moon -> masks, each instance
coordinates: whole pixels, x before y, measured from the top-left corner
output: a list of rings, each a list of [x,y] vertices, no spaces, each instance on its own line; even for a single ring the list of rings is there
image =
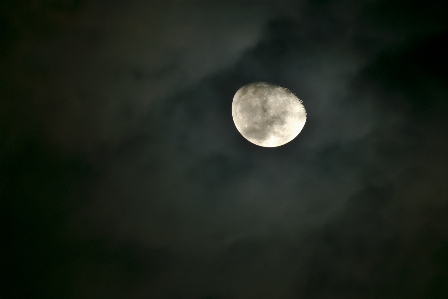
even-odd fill
[[[258,82],[245,85],[238,90],[234,96],[232,104],[232,114],[233,120],[237,129],[245,139],[256,145],[263,147],[276,147],[281,146],[293,140],[302,130],[306,121],[306,111],[301,100],[294,95],[291,91],[286,88],[272,84],[263,82]]]

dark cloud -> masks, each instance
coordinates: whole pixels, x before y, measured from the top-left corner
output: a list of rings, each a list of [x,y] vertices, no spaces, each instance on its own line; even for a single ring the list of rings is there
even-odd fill
[[[282,12],[281,6],[269,2],[259,5],[255,2],[204,3],[193,1],[113,1],[82,1],[73,6],[73,11],[67,8],[71,2],[59,1],[25,1],[21,3],[6,2],[2,20],[8,25],[3,35],[9,40],[9,54],[3,61],[2,75],[4,83],[12,94],[24,93],[22,97],[27,99],[23,106],[33,108],[35,116],[52,138],[72,149],[83,151],[93,151],[100,147],[117,145],[124,137],[135,129],[134,124],[142,118],[142,112],[155,110],[166,97],[176,94],[210,74],[225,68],[236,60],[240,53],[258,42],[264,21]]]
[[[2,265],[6,298],[304,298],[445,298],[447,294],[447,177],[446,64],[443,59],[447,29],[442,4],[430,3],[420,11],[415,1],[400,5],[386,1],[280,1],[166,1],[25,1],[21,4],[7,0],[0,5],[1,66],[0,71],[0,133],[4,141],[0,148],[0,192],[2,216]],[[231,99],[240,86],[257,81],[271,82],[288,88],[303,101],[309,118],[297,139],[279,148],[260,148],[246,141],[235,129],[231,116]]]

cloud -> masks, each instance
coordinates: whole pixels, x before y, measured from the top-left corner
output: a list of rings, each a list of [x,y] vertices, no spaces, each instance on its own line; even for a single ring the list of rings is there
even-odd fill
[[[170,97],[163,103],[160,116],[149,115],[147,125],[155,126],[149,131],[143,130],[123,144],[105,179],[97,188],[88,215],[100,235],[105,235],[119,243],[132,239],[149,248],[169,248],[182,262],[160,277],[158,284],[162,286],[170,285],[170,293],[176,294],[188,286],[192,296],[199,296],[201,291],[208,290],[208,284],[246,296],[254,289],[248,286],[253,285],[267,298],[285,287],[285,293],[291,293],[293,287],[287,278],[302,275],[297,270],[311,246],[300,250],[301,238],[331,221],[344,209],[345,202],[365,186],[360,175],[371,162],[364,154],[362,142],[381,127],[374,98],[357,94],[350,86],[366,62],[355,55],[350,47],[334,50],[331,43],[326,47],[320,47],[314,51],[308,50],[317,43],[294,35],[287,35],[283,44],[265,34],[265,38],[227,69],[203,79],[186,91]],[[230,106],[234,92],[247,81],[262,80],[274,82],[291,89],[304,101],[310,120],[296,141],[284,147],[270,151],[263,150],[250,145],[237,134],[231,119]],[[167,292],[164,288],[156,291],[141,287],[151,294]],[[268,55],[282,44],[281,55]],[[302,23],[293,22],[290,26],[292,34]],[[221,283],[211,283],[207,277],[220,277]],[[263,261],[270,261],[272,269],[267,272]],[[242,277],[252,277],[250,285]],[[255,249],[256,253],[247,252],[246,247]],[[248,262],[236,260],[239,255]],[[172,281],[172,275],[182,278]]]
[[[282,10],[281,3],[267,2],[243,2],[151,1],[117,1],[113,3],[99,1],[83,3],[70,8],[63,3],[41,2],[32,9],[31,4],[9,10],[9,18],[20,20],[14,24],[17,32],[21,32],[14,44],[15,55],[6,62],[5,77],[9,85],[25,87],[26,105],[33,107],[50,138],[72,150],[91,151],[118,144],[135,126],[142,116],[157,109],[166,98],[177,94],[208,76],[232,65],[245,50],[252,47],[258,42],[263,24]],[[29,19],[32,24],[25,23]],[[12,93],[20,92],[13,89]]]
[[[146,286],[142,287],[142,294],[170,294],[176,298],[187,289],[191,298],[215,292],[224,295],[229,292],[242,298],[270,298],[284,291],[284,297],[293,297],[296,293],[323,296],[340,292],[339,284],[353,291],[366,287],[368,291],[355,291],[360,296],[368,296],[388,284],[379,278],[382,272],[376,268],[403,249],[404,240],[395,236],[405,234],[393,215],[405,205],[413,216],[416,210],[400,200],[415,198],[406,191],[410,184],[444,192],[432,182],[418,179],[412,183],[404,178],[416,159],[434,165],[427,156],[421,156],[418,150],[426,147],[412,131],[416,128],[409,120],[409,105],[399,93],[388,93],[383,84],[376,82],[365,72],[367,66],[376,64],[375,56],[395,43],[387,41],[389,34],[370,36],[376,51],[362,49],[356,41],[370,31],[367,27],[356,28],[357,21],[334,15],[315,16],[306,16],[306,8],[301,18],[279,18],[267,25],[263,37],[229,67],[204,78],[184,91],[174,95],[162,103],[160,114],[148,116],[146,124],[153,126],[151,131],[141,131],[120,148],[120,156],[99,188],[89,214],[99,231],[120,242],[130,238],[150,248],[165,247],[182,261],[159,278],[157,292]],[[261,149],[247,143],[235,130],[230,114],[231,100],[235,91],[242,85],[256,81],[268,81],[287,87],[297,94],[303,101],[309,117],[305,128],[295,141],[280,148],[271,150]],[[392,280],[400,275],[400,267],[406,263],[397,262],[387,270]],[[403,105],[401,110],[390,109],[397,102]],[[428,204],[416,197],[419,206]],[[375,255],[376,248],[382,252],[380,256]],[[431,253],[436,248],[426,248]]]
[[[49,16],[46,25],[63,25],[59,30],[45,33],[44,25],[26,32],[38,35],[15,45],[19,51],[8,67],[20,66],[7,81],[17,88],[27,86],[20,97],[33,107],[48,130],[49,140],[70,150],[86,154],[99,173],[89,189],[78,196],[87,198],[87,204],[71,218],[71,233],[88,243],[92,240],[108,240],[95,251],[83,247],[77,272],[76,288],[81,298],[96,293],[118,298],[200,298],[206,296],[229,298],[295,298],[299,295],[318,298],[352,295],[365,298],[383,296],[387,293],[411,295],[406,290],[417,284],[420,289],[437,287],[437,279],[443,282],[445,267],[436,263],[443,259],[444,217],[446,167],[446,121],[431,109],[427,111],[428,118],[416,118],[406,84],[390,89],[386,85],[392,60],[380,58],[415,33],[385,30],[364,22],[365,8],[360,3],[345,11],[340,3],[294,4],[282,2],[276,12],[274,3],[168,2],[135,2],[88,3],[71,13],[43,9],[36,16]],[[307,124],[296,140],[279,148],[267,149],[250,144],[237,132],[231,118],[231,99],[241,85],[255,81],[267,81],[286,87],[302,99],[308,113]],[[427,286],[423,282],[431,273],[438,273]],[[424,92],[424,80],[412,87]],[[428,97],[440,99],[443,93],[433,92]],[[98,259],[107,252],[112,253],[106,260]],[[429,257],[419,260],[420,253]]]

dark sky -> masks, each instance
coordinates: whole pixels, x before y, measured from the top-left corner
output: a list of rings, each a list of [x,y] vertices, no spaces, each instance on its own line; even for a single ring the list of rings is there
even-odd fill
[[[335,1],[282,0],[278,1],[173,0],[169,1],[119,0],[1,0],[0,5],[0,240],[0,298],[91,299],[299,299],[448,298],[448,22],[446,1],[341,0]],[[232,97],[241,86],[259,80],[287,87],[303,101],[308,113],[307,123],[298,138],[279,148],[261,148],[248,142],[237,132],[231,117]]]

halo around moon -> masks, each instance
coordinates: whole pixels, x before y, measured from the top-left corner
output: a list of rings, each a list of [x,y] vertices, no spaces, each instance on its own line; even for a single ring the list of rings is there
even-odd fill
[[[294,95],[290,90],[273,84],[262,82],[257,82],[242,86],[236,93],[233,99],[232,106],[232,116],[236,127],[243,137],[252,143],[264,147],[277,147],[285,144],[293,140],[302,130],[306,121],[306,111],[301,100]]]

